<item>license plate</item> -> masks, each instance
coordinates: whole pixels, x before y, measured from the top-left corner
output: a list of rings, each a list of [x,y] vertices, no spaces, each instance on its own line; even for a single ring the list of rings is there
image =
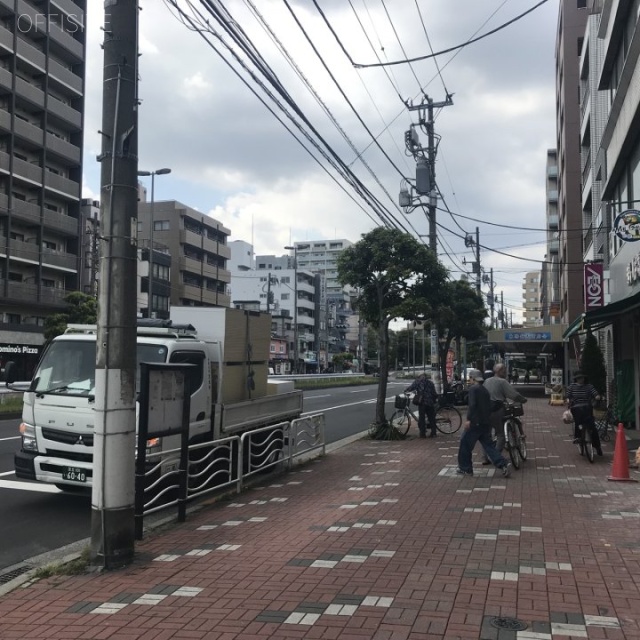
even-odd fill
[[[85,470],[80,468],[64,467],[63,469],[62,476],[63,480],[69,480],[82,483],[86,483],[87,479],[87,475]]]

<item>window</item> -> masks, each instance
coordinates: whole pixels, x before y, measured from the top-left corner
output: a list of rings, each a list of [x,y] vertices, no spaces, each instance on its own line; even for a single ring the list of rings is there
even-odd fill
[[[270,346],[270,351],[271,353],[275,353],[276,352],[276,348],[275,344],[271,343]]]
[[[23,280],[23,274],[19,273],[11,272],[10,271],[8,275],[9,277],[9,281],[18,282],[22,282]]]
[[[48,241],[43,241],[42,244],[43,248],[53,251],[56,251],[58,245],[54,242]]]
[[[19,233],[11,232],[10,235],[10,239],[22,242],[24,242],[24,235]]]
[[[290,283],[290,277],[286,276],[284,276],[280,278],[280,283],[282,284],[286,284]]]
[[[288,293],[282,293],[280,297],[281,300],[289,300],[290,298],[290,294]]]
[[[42,286],[44,287],[51,288],[55,288],[55,281],[51,279],[47,279],[43,278],[41,281]]]
[[[6,315],[7,323],[12,324],[21,324],[21,318],[20,314],[7,313]]]
[[[190,390],[192,395],[202,386],[204,375],[204,353],[200,352],[181,351],[177,351],[171,354],[170,361],[172,363],[182,363],[196,366],[191,367],[188,373]]]
[[[578,9],[582,8],[586,8],[587,2],[587,0],[577,0],[577,7]]]
[[[138,233],[141,233],[143,230],[143,224],[142,222],[138,222],[137,225],[137,229]]]
[[[169,306],[168,297],[160,295],[154,294],[152,296],[152,310],[157,311],[157,310],[164,311],[169,311]]]
[[[155,262],[153,264],[153,273],[154,279],[168,281],[170,280],[170,270],[168,266],[159,264]]]
[[[165,231],[170,230],[170,221],[166,220],[155,220],[154,223],[154,231]]]

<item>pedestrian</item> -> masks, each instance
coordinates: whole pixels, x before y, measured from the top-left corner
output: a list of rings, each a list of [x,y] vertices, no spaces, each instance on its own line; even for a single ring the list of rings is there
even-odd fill
[[[484,387],[490,393],[491,405],[492,409],[490,419],[492,429],[496,437],[496,448],[498,452],[502,452],[505,444],[504,427],[505,403],[508,399],[523,404],[527,402],[527,398],[518,393],[515,389],[506,379],[506,368],[504,364],[499,363],[494,366],[494,376],[486,380]],[[485,455],[484,466],[492,463]]]
[[[418,426],[420,438],[426,438],[426,422],[428,421],[430,432],[428,437],[432,438],[436,436],[435,406],[438,396],[435,386],[425,373],[421,373],[410,386],[405,389],[405,393],[415,391],[416,393],[413,401],[418,407]]]
[[[525,384],[529,384],[530,380],[530,374],[529,370],[526,370],[524,377],[524,382]]]
[[[485,368],[483,376],[485,380],[490,378],[493,377],[494,373],[493,369],[494,367],[494,361],[492,360],[487,360],[485,363]]]
[[[467,418],[463,425],[464,431],[459,444],[457,475],[473,476],[472,453],[476,442],[480,442],[487,456],[495,466],[501,470],[504,477],[509,477],[511,472],[511,464],[496,450],[491,437],[491,425],[490,421],[491,407],[490,393],[484,387],[484,376],[476,375],[472,386],[469,391]]]
[[[600,396],[594,386],[588,383],[587,377],[582,371],[577,371],[574,375],[574,382],[567,387],[566,396],[566,401],[569,406],[573,418],[574,430],[574,443],[580,442],[580,428],[590,428],[593,445],[599,456],[603,455],[598,431],[595,427],[595,422],[592,401],[596,401],[600,400]]]

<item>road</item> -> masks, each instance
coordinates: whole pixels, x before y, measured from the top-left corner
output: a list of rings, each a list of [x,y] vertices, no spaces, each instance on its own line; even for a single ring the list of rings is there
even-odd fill
[[[19,447],[18,420],[0,420],[0,541],[0,581],[4,570],[37,555],[86,538],[90,536],[91,505],[89,496],[63,493],[53,486],[17,480],[13,472],[13,454]],[[373,420],[377,384],[368,386],[344,387],[304,392],[304,414],[324,412],[325,416],[325,439],[328,444],[366,430]],[[409,383],[390,380],[387,389],[387,413],[391,412],[393,396]]]

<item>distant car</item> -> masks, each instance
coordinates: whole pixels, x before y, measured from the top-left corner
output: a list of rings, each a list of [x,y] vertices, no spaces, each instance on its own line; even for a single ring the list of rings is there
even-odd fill
[[[474,377],[478,375],[483,376],[482,372],[478,369],[474,368],[466,368],[463,372],[463,381],[470,382],[474,379]]]

